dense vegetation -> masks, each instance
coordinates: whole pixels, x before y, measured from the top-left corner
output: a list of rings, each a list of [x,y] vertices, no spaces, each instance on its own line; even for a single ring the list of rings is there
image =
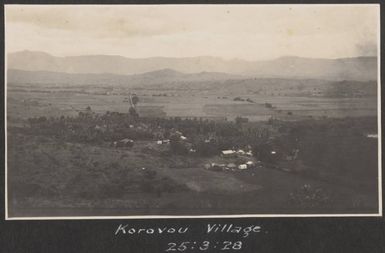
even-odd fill
[[[357,118],[310,120],[291,122],[286,122],[274,120],[264,123],[258,123],[239,120],[235,122],[218,122],[205,120],[174,118],[140,118],[121,113],[114,113],[108,112],[102,115],[96,114],[90,110],[85,113],[81,113],[76,117],[44,118],[30,118],[26,128],[13,129],[27,134],[51,136],[68,142],[97,143],[111,142],[124,138],[129,138],[135,140],[148,140],[171,139],[169,154],[190,155],[189,150],[193,148],[196,152],[192,155],[206,157],[220,154],[221,150],[242,148],[252,150],[257,159],[268,164],[278,164],[292,154],[293,150],[299,149],[298,158],[306,167],[305,173],[312,176],[350,183],[368,182],[362,179],[376,178],[377,172],[377,139],[367,138],[366,133],[376,133],[376,118]],[[182,141],[176,133],[187,136],[187,141]],[[270,152],[274,150],[274,155]]]

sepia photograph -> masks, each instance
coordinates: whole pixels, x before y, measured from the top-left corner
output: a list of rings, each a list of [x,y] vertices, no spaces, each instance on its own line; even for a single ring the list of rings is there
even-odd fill
[[[22,5],[5,5],[5,128],[6,132],[5,191],[6,219],[77,219],[241,217],[382,216],[381,160],[380,9],[378,4],[350,4],[198,5]]]

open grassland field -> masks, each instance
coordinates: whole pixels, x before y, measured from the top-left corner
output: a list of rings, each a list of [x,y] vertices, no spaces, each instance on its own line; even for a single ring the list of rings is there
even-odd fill
[[[103,113],[107,111],[124,112],[128,111],[127,97],[130,91],[135,93],[139,96],[138,111],[141,116],[148,117],[199,117],[218,120],[226,119],[231,120],[238,116],[246,117],[251,121],[257,121],[266,120],[271,117],[287,120],[297,120],[312,117],[316,118],[327,117],[337,118],[350,117],[377,116],[377,101],[375,96],[353,97],[327,97],[313,96],[305,92],[300,96],[296,94],[288,96],[278,95],[281,93],[256,94],[246,91],[242,93],[233,93],[241,95],[232,95],[220,90],[216,93],[211,90],[207,92],[200,90],[162,90],[148,89],[132,90],[120,89],[119,92],[97,91],[85,88],[81,90],[73,88],[52,89],[46,86],[24,86],[8,88],[7,99],[7,111],[9,117],[25,119],[32,116],[51,116],[66,115],[73,116],[89,106],[97,113]]]

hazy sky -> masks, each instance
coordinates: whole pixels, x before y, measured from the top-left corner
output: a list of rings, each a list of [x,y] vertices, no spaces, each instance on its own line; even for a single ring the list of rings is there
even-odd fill
[[[91,54],[100,54],[119,55],[136,58],[159,56],[175,57],[198,56],[216,56],[228,59],[237,58],[252,60],[269,59],[289,55],[320,58],[329,58],[352,57],[362,55],[375,55],[377,47],[378,16],[379,10],[377,5],[268,5],[171,5],[155,6],[121,5],[117,6],[75,5],[70,6],[36,5],[6,5],[6,43],[7,51],[32,50],[43,51],[59,56]]]

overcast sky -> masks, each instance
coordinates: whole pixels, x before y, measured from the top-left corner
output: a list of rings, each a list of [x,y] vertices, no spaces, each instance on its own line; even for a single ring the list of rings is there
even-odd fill
[[[44,51],[57,56],[64,56],[92,54],[120,55],[135,58],[141,58],[157,56],[176,57],[199,56],[216,56],[228,59],[237,58],[251,60],[271,59],[286,55],[319,58],[337,58],[376,54],[377,38],[378,5],[336,5],[332,6],[312,5],[205,5],[121,6],[94,6],[12,5],[6,5],[6,46],[8,52],[24,50]]]

